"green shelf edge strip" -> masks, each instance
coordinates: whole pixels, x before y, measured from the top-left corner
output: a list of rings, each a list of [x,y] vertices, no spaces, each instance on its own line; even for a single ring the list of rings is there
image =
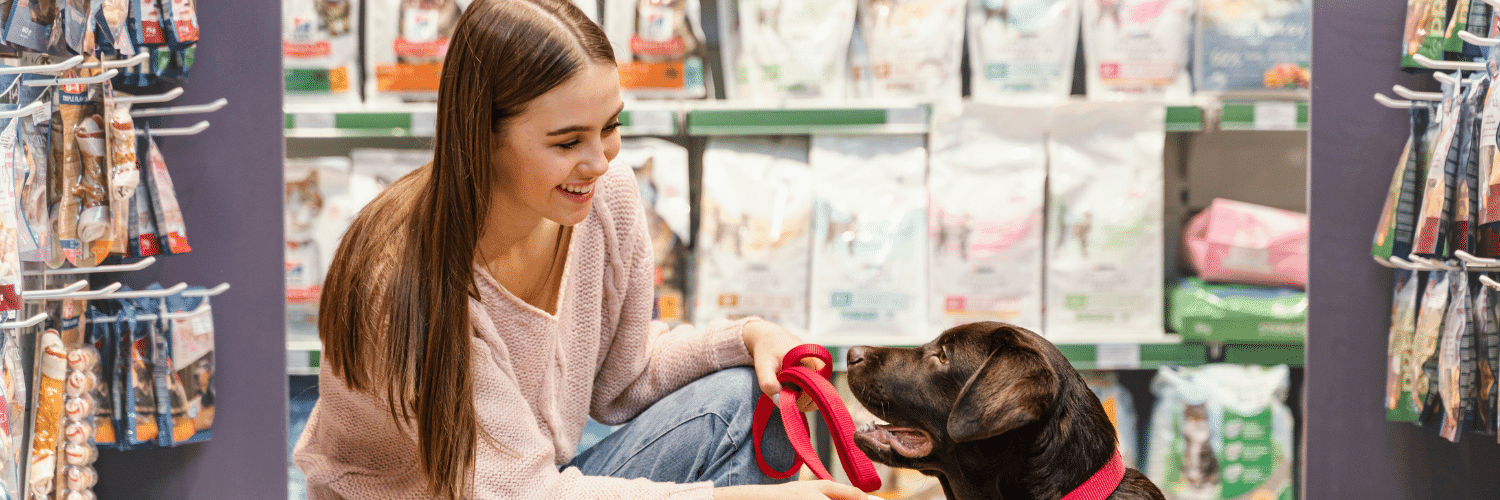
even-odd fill
[[[1292,366],[1303,366],[1305,359],[1305,349],[1303,344],[1234,344],[1225,347],[1224,361],[1228,363],[1266,365],[1286,364]]]
[[[1203,130],[1203,114],[1202,109],[1195,106],[1169,106],[1166,111],[1166,132],[1195,132]]]
[[[1220,128],[1226,130],[1255,130],[1255,106],[1257,101],[1227,101],[1223,103],[1220,124]],[[1308,103],[1304,101],[1297,101],[1297,131],[1307,130],[1310,112]]]

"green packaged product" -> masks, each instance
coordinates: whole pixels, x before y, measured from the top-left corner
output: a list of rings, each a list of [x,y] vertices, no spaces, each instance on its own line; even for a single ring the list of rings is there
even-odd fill
[[[1307,304],[1306,293],[1296,289],[1208,283],[1199,278],[1189,276],[1173,288],[1169,297],[1169,320],[1171,327],[1185,338],[1216,341],[1271,343],[1298,343],[1304,339]]]

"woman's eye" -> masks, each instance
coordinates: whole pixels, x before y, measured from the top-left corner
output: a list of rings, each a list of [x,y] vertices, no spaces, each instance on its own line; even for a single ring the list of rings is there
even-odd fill
[[[622,124],[617,121],[607,126],[604,130],[605,134],[608,134],[613,132],[620,128]]]
[[[574,148],[582,142],[578,140],[571,141],[559,144],[556,146],[566,150]]]

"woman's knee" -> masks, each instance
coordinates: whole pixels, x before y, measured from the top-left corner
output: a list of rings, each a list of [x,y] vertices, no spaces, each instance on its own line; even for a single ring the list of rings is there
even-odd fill
[[[730,421],[747,420],[752,416],[757,402],[761,393],[754,370],[748,367],[733,367],[705,375],[685,388],[696,403]]]

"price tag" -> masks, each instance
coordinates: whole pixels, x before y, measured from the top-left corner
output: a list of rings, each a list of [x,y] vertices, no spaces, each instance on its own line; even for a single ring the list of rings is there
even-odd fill
[[[294,116],[294,124],[296,128],[303,129],[328,129],[335,128],[335,115],[332,113],[296,113]]]
[[[644,135],[671,135],[675,132],[673,113],[667,110],[638,110],[629,112],[629,127],[635,134]]]
[[[40,107],[32,113],[32,119],[34,123],[50,122],[52,111],[52,105],[44,101],[44,105]]]
[[[415,112],[410,115],[411,125],[411,135],[419,137],[430,137],[435,136],[435,112]]]
[[[1139,369],[1141,364],[1140,357],[1140,344],[1097,344],[1096,349],[1096,369],[1105,370]]]
[[[1297,126],[1297,115],[1298,107],[1296,102],[1272,101],[1264,101],[1255,103],[1254,112],[1254,130],[1295,130]]]
[[[906,108],[888,108],[886,111],[886,124],[925,124],[928,120],[928,115],[927,108],[920,106]]]

